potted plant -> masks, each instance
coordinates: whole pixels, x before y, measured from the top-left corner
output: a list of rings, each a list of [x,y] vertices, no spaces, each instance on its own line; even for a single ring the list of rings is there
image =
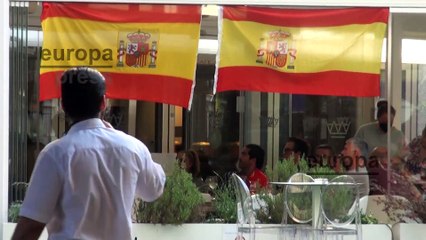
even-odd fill
[[[268,177],[270,181],[287,181],[290,177],[296,173],[301,172],[308,172],[309,168],[308,163],[305,158],[300,159],[299,163],[297,165],[294,161],[294,157],[292,155],[291,157],[287,159],[283,159],[279,161],[274,164],[274,169],[272,170],[268,169],[266,170],[266,174]]]
[[[387,194],[385,194],[383,199],[378,199],[377,202],[383,204],[383,211],[388,215],[389,219],[395,222],[409,222],[426,223],[426,201],[411,200],[413,201],[407,200],[402,198]]]
[[[19,214],[22,203],[21,201],[17,201],[12,203],[11,203],[8,210],[8,221],[13,223],[17,223],[17,222],[19,218]]]
[[[171,175],[167,177],[163,194],[160,198],[153,202],[145,202],[141,200],[136,200],[135,214],[134,214],[136,222],[139,223],[170,224],[179,225],[189,221],[197,219],[200,213],[200,207],[203,201],[202,195],[192,181],[192,176],[184,170],[177,166],[176,165]]]
[[[212,205],[213,211],[210,217],[206,222],[213,223],[235,223],[237,220],[237,210],[236,203],[235,190],[232,184],[225,184],[222,186],[217,188],[213,191],[214,199]]]

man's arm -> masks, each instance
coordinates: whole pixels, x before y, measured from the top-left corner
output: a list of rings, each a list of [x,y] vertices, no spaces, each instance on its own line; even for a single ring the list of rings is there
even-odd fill
[[[60,175],[58,168],[55,163],[56,159],[45,151],[42,151],[38,158],[27,190],[25,196],[25,198],[20,209],[20,217],[12,238],[14,240],[38,239],[45,226],[51,219],[58,202],[62,184],[63,181]]]
[[[147,202],[151,202],[155,200],[161,196],[164,190],[166,177],[162,166],[155,162],[153,160],[149,151],[145,145],[141,145],[141,151],[139,155],[139,159],[141,168],[140,174],[138,178],[136,190],[136,196]]]
[[[24,217],[21,216],[18,221],[17,225],[14,231],[12,238],[12,240],[29,240],[38,239],[42,232],[45,226],[45,223],[43,223]]]

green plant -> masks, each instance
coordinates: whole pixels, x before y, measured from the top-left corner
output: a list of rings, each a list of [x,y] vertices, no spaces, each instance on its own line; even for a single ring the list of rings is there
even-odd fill
[[[210,221],[211,222],[219,221],[225,223],[235,223],[237,219],[237,211],[235,195],[235,190],[233,186],[229,184],[226,184],[214,190],[213,195],[214,193],[215,199],[213,202],[213,206],[214,212]]]
[[[255,201],[259,201],[258,205],[262,207],[256,211],[256,218],[262,223],[268,223],[277,224],[282,222],[284,207],[283,202],[284,204],[284,197],[282,193],[279,193],[275,195],[270,194],[266,193],[260,193]]]
[[[371,213],[369,214],[365,214],[361,213],[361,224],[378,224],[378,219],[374,217]]]
[[[270,181],[280,181],[284,182],[288,180],[293,174],[300,172],[308,172],[309,168],[308,163],[305,158],[301,158],[298,163],[297,165],[294,160],[294,156],[291,156],[291,157],[287,159],[283,159],[275,163],[274,168],[273,170],[267,169],[266,174],[268,177]]]
[[[8,221],[16,223],[18,221],[20,209],[22,205],[22,201],[15,201],[11,203],[8,210]],[[14,190],[14,191],[25,192],[26,192],[27,189],[29,184],[26,182],[15,182],[11,184],[11,185]]]
[[[310,175],[315,178],[325,178],[329,180],[334,179],[332,178],[336,177],[336,172],[332,169],[330,167],[322,166],[315,166],[317,167],[310,168],[308,173],[306,174]]]
[[[188,173],[177,166],[176,165],[171,175],[167,177],[165,188],[162,196],[154,202],[146,202],[139,200],[136,203],[136,210],[135,214],[137,223],[172,224],[179,225],[186,222],[199,213],[200,208],[199,208],[203,201],[202,196],[195,185],[192,181],[192,176]]]
[[[214,213],[208,222],[235,223],[237,219],[237,211],[236,206],[235,191],[232,185],[226,185],[222,187],[215,190],[214,193],[215,199],[213,203]],[[273,195],[269,193],[265,190],[261,189],[257,195],[257,197],[252,199],[254,205],[260,207],[256,209],[256,219],[261,223],[279,223],[282,221],[283,205],[283,194],[279,194]]]
[[[17,222],[19,218],[19,214],[21,206],[22,206],[22,202],[21,201],[18,201],[11,203],[8,210],[8,218],[9,222],[17,223],[15,222]]]
[[[347,220],[348,214],[356,198],[356,194],[352,189],[345,186],[334,186],[325,192],[324,191],[322,202],[324,210],[329,218],[335,220],[343,220],[343,221]]]

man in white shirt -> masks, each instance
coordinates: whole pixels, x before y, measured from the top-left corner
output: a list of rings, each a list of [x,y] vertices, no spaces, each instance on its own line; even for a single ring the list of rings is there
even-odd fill
[[[108,124],[99,118],[100,114],[106,107],[105,88],[105,79],[98,71],[88,68],[74,68],[64,72],[61,81],[62,105],[65,112],[72,120],[71,128],[65,136],[47,145],[39,155],[32,176],[20,213],[20,217],[12,239],[38,239],[45,225],[50,239],[131,239],[131,212],[135,196],[141,197],[145,201],[153,201],[162,195],[165,182],[165,175],[162,167],[154,162],[146,146],[135,138],[114,129]]]

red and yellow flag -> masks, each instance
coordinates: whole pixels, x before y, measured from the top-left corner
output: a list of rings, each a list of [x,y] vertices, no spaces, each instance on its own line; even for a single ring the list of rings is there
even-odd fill
[[[40,101],[60,97],[60,78],[63,71],[73,66],[86,66],[96,68],[105,75],[107,86],[107,97],[118,99],[131,99],[152,101],[177,105],[188,108],[190,104],[195,75],[200,30],[201,12],[201,6],[191,5],[158,5],[122,4],[57,3],[44,3],[41,17],[44,42],[41,56],[40,77]]]
[[[356,8],[334,9],[286,9],[234,6],[222,7],[220,47],[215,83],[215,91],[240,90],[302,94],[346,96],[380,96],[380,74],[382,45],[388,19],[389,12],[388,8]]]

